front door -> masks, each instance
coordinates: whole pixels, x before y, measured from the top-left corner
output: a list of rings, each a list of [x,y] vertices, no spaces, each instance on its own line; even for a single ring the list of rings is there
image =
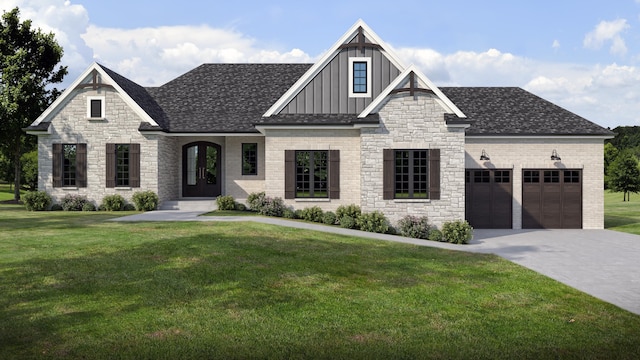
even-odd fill
[[[183,165],[182,167],[183,197],[215,197],[221,194],[220,168],[221,160],[221,149],[219,145],[208,142],[195,142],[183,146]]]

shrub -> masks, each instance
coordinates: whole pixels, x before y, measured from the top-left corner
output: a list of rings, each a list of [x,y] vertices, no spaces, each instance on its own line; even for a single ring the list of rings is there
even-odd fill
[[[263,215],[268,216],[282,217],[286,206],[282,198],[278,197],[273,198],[265,197],[261,210],[258,212]]]
[[[445,241],[456,244],[468,244],[472,237],[473,228],[469,224],[467,221],[459,220],[448,222],[444,223],[442,227],[442,234]]]
[[[431,229],[429,232],[428,240],[435,241],[443,241],[443,235],[441,231],[437,229],[433,228],[435,229]]]
[[[356,220],[356,219],[350,216],[343,216],[338,220],[339,222],[340,227],[350,229],[357,229],[358,227]]]
[[[330,211],[326,212],[325,212],[322,217],[322,221],[324,224],[331,225],[335,225],[337,220],[336,214]]]
[[[51,211],[61,211],[63,210],[61,205],[59,204],[54,204],[52,205],[51,206]]]
[[[95,211],[96,209],[95,205],[91,202],[88,202],[88,201],[83,205],[82,210],[83,211]]]
[[[240,211],[246,211],[247,209],[246,205],[242,203],[236,203],[235,206],[235,210]]]
[[[363,213],[355,220],[359,228],[364,231],[379,233],[386,233],[389,228],[389,224],[387,218],[379,211],[374,211],[370,213]]]
[[[133,194],[132,199],[136,209],[139,211],[151,211],[156,210],[159,202],[159,198],[157,194],[150,190],[146,191],[137,192]]]
[[[135,211],[136,209],[134,205],[129,203],[125,203],[122,209],[125,211]]]
[[[264,192],[259,192],[261,193],[250,193],[247,199],[247,203],[249,207],[252,211],[260,212],[265,203],[265,200],[266,196]]]
[[[218,210],[234,210],[236,206],[235,205],[235,201],[233,197],[229,195],[225,195],[227,196],[218,196],[216,199]]]
[[[27,211],[43,211],[48,209],[52,202],[51,198],[46,192],[42,191],[30,191],[25,193],[22,197],[23,202]]]
[[[428,239],[431,227],[428,222],[428,218],[426,216],[420,217],[408,215],[401,219],[398,223],[400,233],[402,236],[421,239]]]
[[[86,197],[81,195],[68,194],[63,197],[61,204],[63,211],[82,211],[83,207],[88,201]]]
[[[292,209],[288,208],[285,208],[283,212],[283,217],[289,219],[295,219],[297,218],[296,214],[297,212]]]
[[[346,216],[350,217],[355,220],[356,219],[361,215],[361,210],[359,206],[354,204],[349,204],[351,205],[341,205],[337,208],[336,213],[336,215],[338,219],[339,220]]]
[[[309,207],[302,210],[301,217],[303,219],[306,221],[314,222],[318,222],[319,223],[323,221],[323,213],[322,209],[318,206],[312,206],[314,207]]]
[[[108,195],[103,198],[102,203],[100,207],[106,211],[119,211],[124,210],[125,204],[125,200],[122,196],[118,194]]]
[[[294,211],[295,219],[303,219],[303,212],[305,212],[301,209],[298,209]]]

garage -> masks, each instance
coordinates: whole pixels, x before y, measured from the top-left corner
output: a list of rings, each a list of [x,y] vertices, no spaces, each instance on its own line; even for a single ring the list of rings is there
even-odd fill
[[[465,217],[472,227],[480,229],[512,229],[512,169],[467,169],[465,175],[465,190],[466,194],[465,203]]]
[[[522,228],[552,228],[561,229],[582,228],[582,170],[546,169],[524,169],[523,173],[522,202],[523,211],[522,216]]]

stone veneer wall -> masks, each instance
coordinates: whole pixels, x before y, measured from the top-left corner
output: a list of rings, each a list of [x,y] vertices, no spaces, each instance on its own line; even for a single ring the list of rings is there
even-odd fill
[[[285,200],[286,204],[296,209],[301,209],[317,205],[326,211],[335,211],[339,205],[355,204],[360,205],[360,186],[361,182],[360,167],[361,152],[360,145],[360,130],[310,130],[267,130],[265,137],[265,191],[268,196],[284,198],[284,169],[285,163],[284,154],[285,150],[340,150],[340,199],[293,199]]]
[[[72,94],[63,108],[53,116],[51,127],[52,134],[38,136],[38,165],[39,171],[38,188],[50,194],[55,202],[59,202],[66,194],[76,194],[85,196],[98,206],[105,195],[118,194],[129,200],[134,192],[146,190],[158,191],[158,159],[159,137],[155,135],[145,136],[138,131],[141,119],[115,91],[102,89],[97,90],[77,90]],[[139,188],[124,187],[120,188],[106,188],[106,143],[139,143],[141,154],[140,173],[141,183]],[[52,166],[52,143],[87,143],[87,187],[53,187]],[[105,96],[105,120],[87,120],[87,96]]]
[[[471,136],[466,138],[466,168],[480,168],[513,169],[513,214],[512,221],[514,229],[520,229],[522,225],[522,169],[581,169],[583,174],[583,204],[582,208],[583,228],[588,229],[602,229],[604,225],[604,194],[603,185],[604,177],[603,138],[562,138],[542,137],[538,138],[516,137],[492,138],[476,138]],[[479,160],[483,148],[491,160],[483,163]],[[552,161],[550,157],[555,148],[562,161]]]
[[[444,120],[444,110],[434,95],[420,94],[412,97],[405,94],[400,94],[391,97],[379,112],[382,125],[378,128],[363,128],[361,138],[362,175],[361,180],[361,202],[362,210],[368,212],[376,210],[382,211],[393,224],[406,215],[427,216],[431,223],[439,227],[446,221],[464,219],[465,193],[464,170],[464,128],[447,127]],[[441,155],[441,198],[437,200],[383,200],[383,149],[440,149]]]

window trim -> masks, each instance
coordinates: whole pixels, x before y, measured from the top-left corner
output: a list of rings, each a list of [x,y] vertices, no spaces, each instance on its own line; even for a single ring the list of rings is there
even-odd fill
[[[325,150],[320,149],[312,151],[328,151],[328,167],[327,186],[328,196],[320,198],[304,197],[296,197],[296,184],[297,180],[296,171],[296,150],[290,150],[286,149],[284,153],[285,166],[284,170],[285,174],[285,184],[284,191],[285,199],[290,199],[298,201],[329,201],[337,199],[340,199],[340,150],[337,149]],[[298,150],[301,151],[311,151],[309,150]]]
[[[368,98],[372,97],[371,88],[371,57],[351,57],[348,59],[349,77],[348,75],[349,97],[352,98]],[[366,88],[367,88],[366,92],[354,92],[354,63],[366,63]]]
[[[94,120],[102,120],[106,118],[105,111],[106,106],[105,105],[105,96],[87,96],[87,119]],[[93,117],[91,112],[92,108],[91,105],[92,105],[92,101],[96,101],[94,100],[99,100],[101,103],[101,112],[100,117]]]
[[[258,159],[259,154],[258,149],[258,144],[256,143],[242,143],[241,148],[242,152],[241,157],[241,161],[242,175],[245,176],[257,176],[258,174]],[[250,145],[254,145],[255,147],[255,157],[253,167],[254,165],[254,170],[253,172],[249,172],[245,171],[245,166],[244,168],[245,160],[245,146],[249,146]]]

